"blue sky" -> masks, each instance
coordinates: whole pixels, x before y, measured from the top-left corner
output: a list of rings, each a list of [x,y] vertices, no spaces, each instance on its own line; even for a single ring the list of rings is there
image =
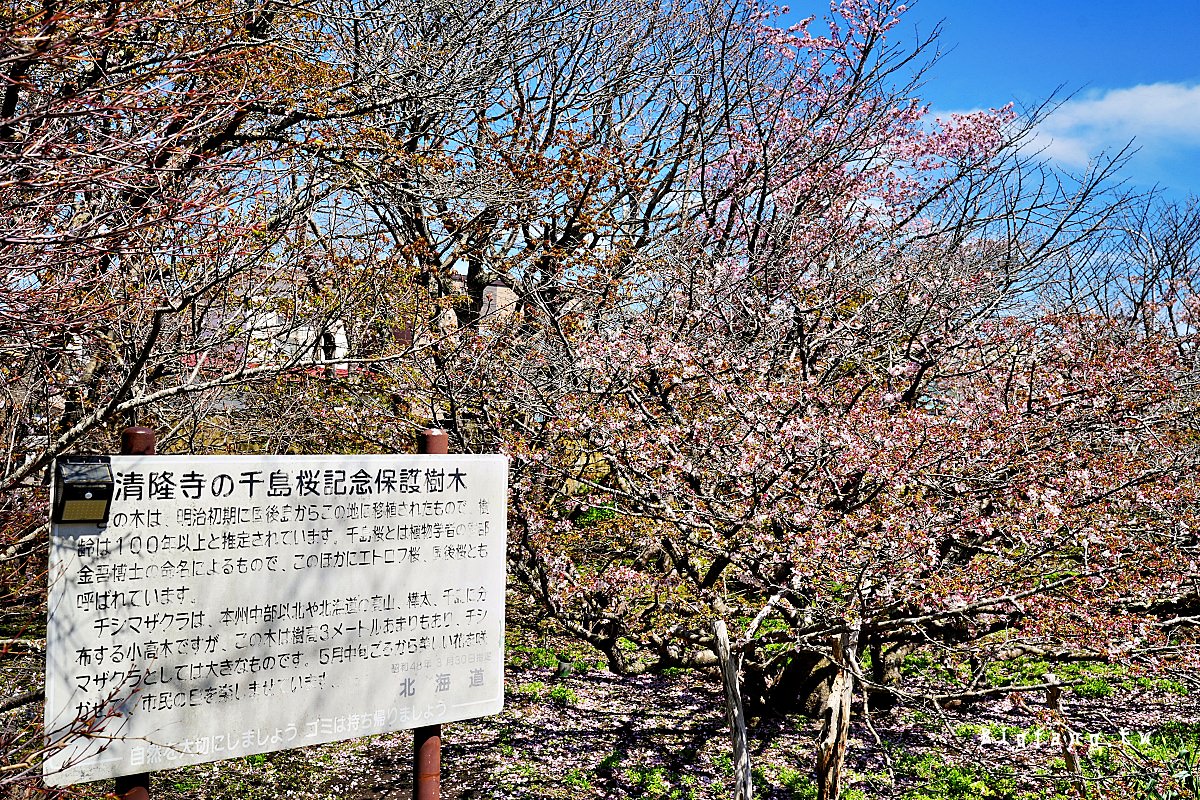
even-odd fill
[[[915,0],[895,34],[910,42],[941,21],[941,59],[933,68],[923,93],[936,111],[958,111],[1001,106],[1012,100],[1020,106],[1039,103],[1057,90],[1066,103],[1046,121],[1041,132],[1047,155],[1069,168],[1078,168],[1102,150],[1114,151],[1133,138],[1138,149],[1123,173],[1136,188],[1160,187],[1176,200],[1200,194],[1200,0],[1162,0],[1157,3],[1105,0]],[[792,3],[791,18],[821,12],[827,5],[804,1]]]

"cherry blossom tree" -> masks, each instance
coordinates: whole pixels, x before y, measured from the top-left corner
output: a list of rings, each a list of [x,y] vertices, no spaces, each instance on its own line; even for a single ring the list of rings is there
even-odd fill
[[[1036,118],[1005,109],[932,120],[915,94],[920,54],[895,43],[901,8],[888,2],[838,3],[824,22],[811,20],[787,32],[755,27],[749,49],[778,68],[727,111],[727,140],[680,170],[668,204],[672,217],[643,242],[599,251],[620,257],[620,270],[597,269],[596,251],[559,241],[554,302],[547,301],[544,273],[527,263],[506,263],[521,311],[491,326],[446,337],[427,372],[408,376],[452,422],[464,448],[502,448],[516,456],[511,567],[561,626],[600,649],[617,672],[714,664],[713,618],[730,625],[747,695],[758,705],[847,716],[848,691],[831,705],[824,695],[840,675],[882,700],[935,700],[896,683],[898,661],[915,646],[933,647],[973,668],[971,697],[996,690],[980,683],[990,661],[1017,653],[1119,660],[1147,669],[1195,664],[1191,622],[1155,598],[1194,594],[1195,434],[1194,328],[1181,299],[1173,323],[1144,303],[1137,327],[1118,320],[1070,276],[1070,265],[1123,225],[1123,202],[1105,189],[1120,159],[1078,176],[1058,175],[1027,149]],[[822,794],[837,796],[837,735],[822,753]]]
[[[1195,664],[1195,211],[1140,207],[1108,190],[1120,156],[1077,176],[1057,174],[1028,149],[1040,111],[994,110],[934,119],[918,96],[933,39],[908,44],[893,0],[846,0],[785,31],[770,12],[736,3],[576,0],[547,9],[527,4],[209,4],[124,1],[13,7],[0,34],[0,327],[4,352],[4,585],[11,601],[36,606],[46,467],[59,452],[111,449],[113,428],[138,420],[160,429],[165,449],[403,450],[416,423],[448,425],[460,450],[505,451],[514,457],[510,570],[551,619],[603,652],[618,673],[717,663],[713,630],[728,628],[746,699],[758,707],[828,714],[819,757],[823,796],[835,797],[852,692],[871,703],[940,700],[899,682],[898,664],[913,647],[931,648],[973,670],[966,696],[984,695],[987,664],[1017,652],[1122,661],[1147,670]]]
[[[0,12],[0,416],[4,442],[0,472],[0,572],[7,626],[0,658],[38,633],[43,608],[48,466],[63,452],[112,452],[118,428],[138,422],[158,429],[160,450],[200,450],[230,436],[223,423],[248,386],[330,367],[387,335],[406,307],[411,279],[395,241],[347,200],[366,177],[362,163],[384,141],[397,114],[421,116],[490,84],[507,46],[546,24],[521,3],[363,5],[326,0],[295,3],[120,0],[107,3],[51,0],[41,4],[13,3]],[[25,779],[41,737],[32,731],[16,743],[7,741],[2,783]],[[260,450],[271,443],[261,436],[234,446]],[[34,703],[37,690],[5,703]],[[436,50],[429,48],[433,31],[445,38]]]
[[[459,407],[449,385],[452,361],[461,360],[480,340],[453,332],[470,329],[487,337],[529,305],[556,319],[581,310],[635,272],[634,259],[695,219],[696,184],[730,150],[736,137],[727,124],[734,110],[782,102],[767,88],[778,67],[763,56],[769,43],[748,35],[762,20],[757,9],[705,2],[615,4],[592,0],[558,6],[553,16],[538,13],[527,37],[495,47],[504,56],[490,82],[412,113],[396,107],[369,146],[356,148],[354,163],[346,163],[348,212],[396,246],[391,258],[397,270],[413,275],[419,288],[418,305],[404,305],[360,352],[377,363],[335,386],[345,403],[296,404],[314,446],[334,432],[346,446],[397,448],[415,419],[447,421],[479,413],[478,403]],[[266,408],[299,396],[291,382],[281,391],[268,391],[248,401]],[[419,358],[391,358],[415,341],[422,349]],[[403,306],[405,292],[393,282],[384,290]],[[310,381],[315,397],[329,391],[329,383]],[[241,420],[252,429],[259,414],[252,409]],[[431,28],[425,38],[449,35]]]

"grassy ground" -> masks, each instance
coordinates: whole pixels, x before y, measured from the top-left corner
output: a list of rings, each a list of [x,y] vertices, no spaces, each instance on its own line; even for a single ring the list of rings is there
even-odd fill
[[[602,669],[596,654],[514,625],[508,648],[506,707],[499,716],[445,726],[443,733],[443,796],[448,800],[494,798],[631,798],[706,800],[731,797],[732,764],[719,684],[715,675],[690,672],[622,679]],[[949,709],[913,708],[873,714],[873,731],[859,719],[853,728],[846,799],[950,800],[974,798],[1057,800],[1075,796],[1050,719],[1037,696],[996,699]],[[1068,719],[1080,737],[1085,780],[1091,795],[1156,798],[1138,777],[1148,770],[1200,773],[1200,767],[1179,758],[1179,748],[1194,755],[1200,726],[1200,700],[1186,681],[1147,680],[1106,665],[1056,667],[1062,678],[1078,684],[1064,694]],[[341,743],[153,773],[151,796],[157,800],[249,800],[291,798],[370,800],[411,796],[411,734],[402,732]],[[757,720],[752,733],[756,796],[770,800],[798,800],[816,797],[811,776],[815,724],[798,716]],[[36,657],[4,660],[4,696],[36,682]],[[994,666],[989,678],[993,684],[1021,683],[1047,666],[1024,659]],[[935,659],[917,653],[906,666],[910,679],[934,683],[954,680]],[[2,715],[3,730],[8,737],[35,721],[40,710],[32,706]],[[69,788],[61,796],[98,800],[112,787],[109,782]],[[13,798],[48,796],[31,784],[8,788]],[[575,662],[572,675],[554,677],[560,658]]]

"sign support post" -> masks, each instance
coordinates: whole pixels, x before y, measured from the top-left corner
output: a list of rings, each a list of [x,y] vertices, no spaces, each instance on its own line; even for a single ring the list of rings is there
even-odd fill
[[[413,760],[413,800],[440,800],[441,725],[422,726],[414,729]],[[437,428],[423,430],[418,439],[418,452],[427,455],[448,455],[448,436],[445,431]]]
[[[134,426],[122,430],[120,455],[156,455],[156,432],[149,428]],[[115,780],[114,793],[122,800],[150,800],[150,773],[144,772],[125,776],[118,776]]]

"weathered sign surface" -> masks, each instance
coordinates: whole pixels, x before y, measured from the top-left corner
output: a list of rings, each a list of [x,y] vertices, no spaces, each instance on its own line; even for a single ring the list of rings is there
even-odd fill
[[[54,750],[44,764],[45,781],[57,786],[494,714],[502,709],[507,458],[483,455],[419,456],[113,456],[116,493],[107,526],[57,523],[51,534],[45,730]]]

